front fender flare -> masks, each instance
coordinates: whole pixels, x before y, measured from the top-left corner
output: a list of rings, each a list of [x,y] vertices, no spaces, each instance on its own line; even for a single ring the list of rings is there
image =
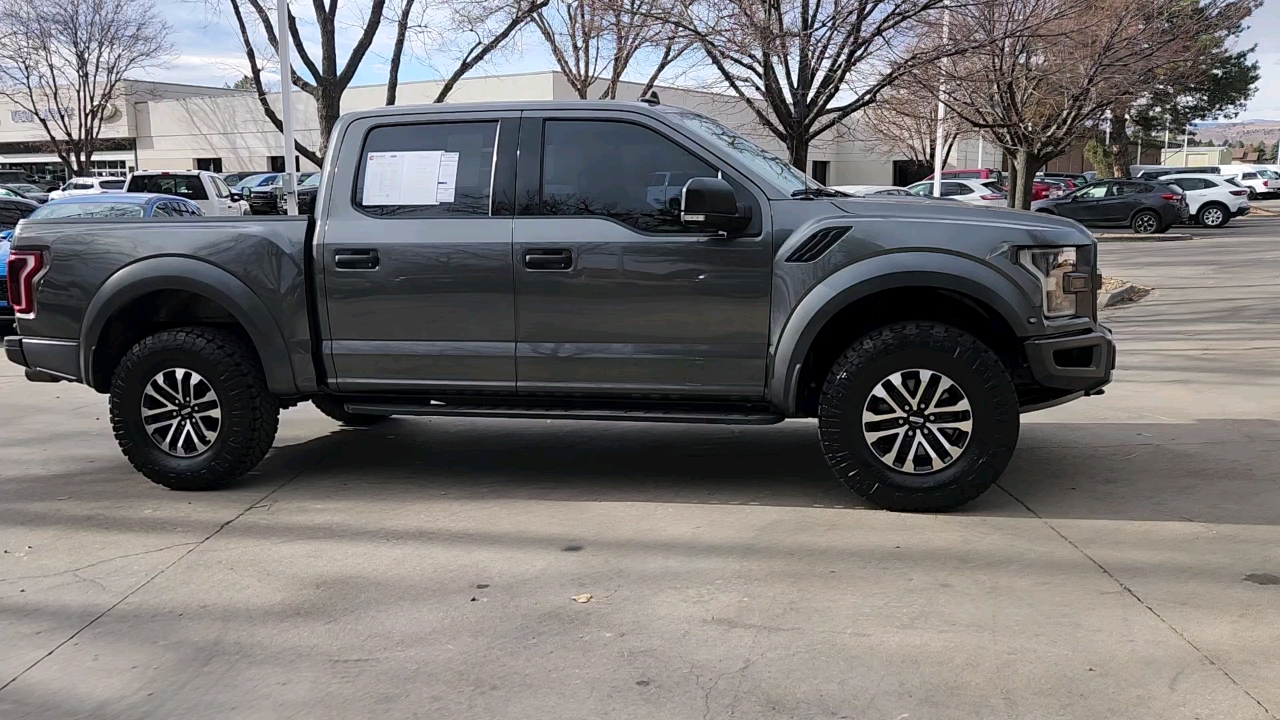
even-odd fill
[[[1013,280],[992,267],[964,257],[943,252],[913,252],[882,254],[844,267],[813,287],[796,306],[788,318],[771,352],[768,397],[773,405],[791,415],[795,414],[799,373],[812,343],[824,325],[842,309],[859,300],[881,291],[907,287],[921,287],[943,289],[969,296],[993,308],[1019,336],[1033,334],[1027,318],[1039,317],[1041,311]]]
[[[81,324],[80,347],[81,375],[87,385],[94,386],[93,355],[105,325],[113,315],[131,301],[154,291],[179,290],[195,293],[218,303],[233,315],[245,330],[257,350],[270,391],[280,396],[298,394],[283,333],[262,301],[242,282],[226,271],[205,261],[187,257],[167,256],[147,259],[124,267],[106,280],[93,297]]]

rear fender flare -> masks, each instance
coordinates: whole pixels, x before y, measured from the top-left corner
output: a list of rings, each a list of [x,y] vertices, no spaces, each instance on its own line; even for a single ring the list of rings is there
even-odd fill
[[[93,297],[80,328],[81,373],[87,385],[93,386],[93,354],[105,325],[114,314],[130,302],[151,292],[167,290],[179,290],[201,295],[219,304],[233,315],[244,329],[257,350],[270,390],[276,395],[290,395],[298,393],[283,334],[264,304],[245,284],[223,269],[201,260],[185,257],[170,256],[143,260],[125,267],[107,279]]]

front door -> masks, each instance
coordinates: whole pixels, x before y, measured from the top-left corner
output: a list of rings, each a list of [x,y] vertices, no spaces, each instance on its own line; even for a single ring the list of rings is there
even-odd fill
[[[1105,199],[1108,191],[1109,183],[1099,183],[1089,185],[1077,191],[1067,200],[1054,206],[1062,215],[1086,224],[1100,221],[1101,204]]]
[[[321,245],[328,337],[325,346],[330,371],[342,392],[515,392],[511,185],[513,181],[518,114],[489,112],[390,116],[357,120],[348,127],[326,193],[331,194]]]
[[[765,384],[772,252],[764,230],[769,227],[766,201],[731,171],[715,166],[656,122],[630,115],[594,114],[590,121],[565,112],[523,115],[516,197],[521,198],[514,229],[517,299],[517,371],[519,392],[762,398]],[[689,177],[714,177],[721,171],[753,213],[753,226],[740,236],[726,238],[682,226],[679,221],[680,187]]]

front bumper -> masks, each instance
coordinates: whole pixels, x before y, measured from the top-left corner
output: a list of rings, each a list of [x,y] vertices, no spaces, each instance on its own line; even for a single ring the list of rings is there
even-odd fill
[[[1081,334],[1030,339],[1024,343],[1024,350],[1034,379],[1041,386],[1054,389],[1086,392],[1098,389],[1110,382],[1116,361],[1116,351],[1111,331],[1104,326],[1099,325],[1097,330]]]

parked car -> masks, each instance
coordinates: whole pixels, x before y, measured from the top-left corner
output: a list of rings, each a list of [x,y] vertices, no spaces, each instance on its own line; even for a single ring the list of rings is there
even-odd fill
[[[941,197],[978,205],[994,207],[1007,207],[1008,201],[1004,189],[997,180],[944,179],[941,183]],[[934,185],[933,181],[922,181],[906,188],[915,195],[929,197],[933,195]]]
[[[206,216],[230,215],[235,216],[249,214],[248,204],[239,193],[233,192],[217,174],[206,171],[138,171],[129,176],[126,191],[136,193],[165,194],[183,198],[196,204]]]
[[[48,192],[34,185],[26,183],[11,183],[7,184],[0,184],[0,189],[6,190],[16,194],[20,197],[39,203],[47,202],[48,198]]]
[[[1253,169],[1248,167],[1224,166],[1221,170],[1222,177],[1233,178],[1242,184],[1249,192],[1249,200],[1256,200],[1264,196],[1273,196],[1280,193],[1280,178],[1267,169]]]
[[[1247,214],[1250,210],[1247,190],[1229,182],[1224,176],[1205,174],[1175,174],[1164,176],[1161,180],[1162,184],[1179,187],[1183,192],[1189,208],[1190,217],[1203,226],[1211,228],[1223,227],[1233,218]]]
[[[1173,174],[1220,174],[1225,166],[1131,166],[1131,178],[1141,180],[1157,180],[1165,176]]]
[[[219,175],[230,188],[236,188],[239,183],[245,179],[262,173],[256,171],[242,171],[238,172],[226,172]]]
[[[1127,180],[1104,180],[1089,184],[1069,195],[1033,202],[1031,208],[1035,212],[1058,215],[1069,218],[1088,226],[1130,226],[1136,234],[1161,234],[1174,225],[1189,220],[1189,209],[1181,189],[1156,183]]]
[[[314,214],[315,204],[317,198],[321,177],[321,173],[313,173],[299,185],[297,192],[298,206],[298,212],[302,215],[310,215]]]
[[[1064,178],[1039,178],[1035,181],[1048,185],[1050,189],[1048,197],[1059,197],[1075,190],[1077,187],[1071,180]]]
[[[842,186],[830,186],[830,189],[838,191],[853,197],[888,196],[920,197],[905,188],[895,186],[875,185],[846,185]]]
[[[37,186],[43,189],[49,184],[45,181],[31,173],[26,171],[14,169],[0,169],[0,184],[15,184],[22,183]]]
[[[242,179],[231,189],[239,193],[247,199],[252,189],[263,184],[270,184],[278,179],[279,175],[276,173],[258,173]]]
[[[195,203],[180,197],[161,194],[122,192],[105,195],[76,196],[52,200],[40,206],[30,214],[29,219],[116,218],[190,217],[202,216],[203,212]]]
[[[15,227],[19,221],[28,217],[41,206],[39,203],[19,197],[12,197],[0,195],[0,231],[11,230]]]
[[[253,188],[247,197],[252,214],[258,215],[281,214],[285,212],[284,207],[285,201],[282,190],[282,175],[277,174],[272,182],[261,184]],[[317,173],[311,172],[298,174],[296,180],[300,185]]]
[[[765,424],[816,417],[823,451],[836,476],[868,501],[893,510],[935,511],[958,507],[982,494],[1000,477],[1016,446],[1020,413],[1073,400],[1110,382],[1115,344],[1096,318],[1097,246],[1090,232],[1062,218],[954,203],[849,197],[811,183],[805,175],[719,122],[688,110],[642,103],[575,101],[387,107],[344,115],[336,124],[315,218],[211,218],[199,223],[27,220],[15,234],[20,336],[5,339],[5,352],[34,381],[75,380],[110,395],[111,422],[122,450],[141,474],[166,487],[188,491],[220,488],[253,468],[273,445],[280,408],[307,400],[340,422],[366,426],[392,415]],[[656,172],[691,172],[679,208],[652,206],[646,188]]]
[[[114,177],[78,177],[72,179],[60,188],[49,193],[49,199],[54,200],[69,197],[86,195],[123,192],[125,187],[125,179]]]
[[[963,169],[942,170],[942,179],[965,179],[994,180],[1003,183],[1005,179],[1004,173],[998,169],[988,168],[969,168]],[[932,173],[924,180],[932,180],[934,176]]]
[[[1073,185],[1080,186],[1092,181],[1085,173],[1057,172],[1051,172],[1048,171],[1036,174],[1036,179],[1046,178],[1051,179],[1061,179],[1070,181]]]

